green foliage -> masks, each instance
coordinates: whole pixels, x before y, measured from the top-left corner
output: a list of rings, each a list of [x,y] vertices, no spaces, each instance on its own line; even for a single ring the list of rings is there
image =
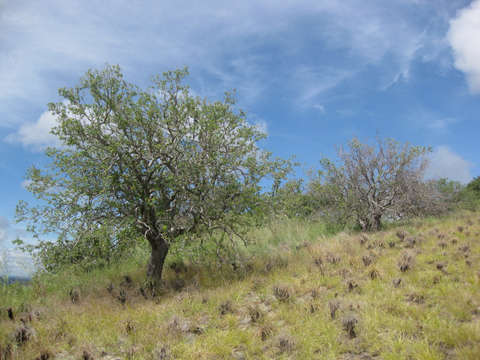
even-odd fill
[[[461,183],[457,181],[453,181],[446,178],[441,178],[443,179],[436,180],[432,182],[445,203],[449,210],[453,210],[459,207],[459,203],[461,200],[461,193],[465,187]]]
[[[472,192],[478,198],[480,198],[480,176],[477,176],[477,177],[467,184],[466,188],[467,190]]]
[[[305,218],[311,215],[314,209],[313,198],[306,193],[302,179],[294,179],[286,182],[273,193],[269,194],[274,214],[287,216],[289,218]]]
[[[448,178],[443,178],[436,181],[436,186],[440,193],[448,199],[448,201],[453,202],[457,200],[458,200],[458,195],[460,192],[464,187],[460,182],[447,179]]]
[[[42,269],[48,272],[56,273],[67,268],[75,268],[81,271],[89,271],[95,268],[102,268],[115,262],[117,262],[131,255],[132,249],[141,244],[145,244],[134,229],[129,228],[123,229],[117,233],[112,229],[105,226],[82,234],[73,240],[63,237],[59,237],[54,241],[42,241],[35,245],[27,244],[18,239],[15,242],[19,248],[37,257]]]
[[[60,89],[59,94],[65,99],[61,102],[49,104],[49,109],[57,117],[58,125],[51,131],[63,142],[61,147],[47,149],[46,154],[52,161],[44,170],[33,166],[27,173],[28,189],[41,201],[40,205],[31,207],[22,201],[17,208],[17,221],[27,221],[29,229],[40,242],[37,248],[46,268],[53,266],[49,261],[71,262],[93,246],[97,249],[94,256],[101,255],[112,241],[117,245],[118,237],[103,237],[98,241],[97,231],[117,234],[134,229],[137,237],[142,236],[151,244],[152,254],[149,276],[160,279],[164,260],[170,245],[181,237],[195,242],[203,234],[226,233],[228,237],[239,236],[246,228],[246,221],[261,215],[262,208],[260,181],[270,174],[278,181],[288,169],[288,163],[270,160],[270,153],[258,149],[257,142],[266,136],[247,121],[244,112],[235,110],[235,98],[226,92],[223,101],[210,102],[191,95],[188,87],[182,83],[188,73],[186,69],[167,72],[153,80],[153,87],[144,90],[125,81],[119,66],[107,66],[103,71],[88,71],[77,87]],[[39,237],[53,233],[58,235],[58,240],[54,246]],[[74,248],[74,255],[63,256]]]
[[[480,177],[476,177],[463,188],[459,193],[459,199],[461,207],[469,210],[475,210],[480,209]]]
[[[450,210],[462,209],[473,210],[480,208],[480,177],[478,177],[473,179],[469,184],[464,185],[456,181],[445,179],[440,179],[434,182],[435,186]]]
[[[332,232],[336,232],[346,227],[349,222],[349,215],[344,211],[345,207],[344,200],[338,191],[339,188],[333,184],[325,182],[324,174],[325,175],[323,171],[319,171],[311,175],[311,178],[308,184],[307,195],[309,198],[312,205],[314,218],[319,218],[326,223],[328,227],[332,229]]]

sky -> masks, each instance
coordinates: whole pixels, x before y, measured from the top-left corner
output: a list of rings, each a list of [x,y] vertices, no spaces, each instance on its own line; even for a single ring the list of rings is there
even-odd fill
[[[14,223],[15,206],[19,200],[33,200],[24,188],[24,175],[29,166],[46,163],[42,150],[57,141],[49,132],[56,120],[47,110],[47,103],[61,100],[57,92],[60,87],[74,87],[87,69],[100,69],[107,64],[120,64],[127,80],[144,87],[149,85],[152,76],[187,65],[190,72],[188,82],[195,94],[213,100],[220,99],[225,91],[236,89],[238,104],[245,111],[250,122],[264,128],[269,137],[262,145],[276,156],[285,157],[295,155],[303,170],[317,167],[320,158],[335,156],[335,147],[355,137],[368,141],[378,135],[417,145],[431,146],[433,150],[427,176],[433,178],[445,177],[465,183],[480,174],[480,150],[478,143],[480,128],[480,0],[342,0],[246,0],[235,2],[215,0],[140,1],[42,0],[0,0],[0,208],[0,258],[3,249],[9,252],[9,270],[21,274],[26,259],[10,242],[17,237],[29,239],[23,225]]]

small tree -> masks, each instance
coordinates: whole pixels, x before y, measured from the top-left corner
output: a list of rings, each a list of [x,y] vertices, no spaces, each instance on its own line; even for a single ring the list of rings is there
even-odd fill
[[[36,260],[46,272],[56,272],[65,268],[73,266],[82,271],[88,271],[94,268],[99,268],[112,263],[131,256],[133,251],[137,251],[136,247],[140,239],[134,228],[116,228],[104,223],[102,226],[97,226],[88,231],[83,232],[80,236],[74,236],[75,240],[71,242],[71,238],[63,236],[57,238],[56,242],[48,241],[41,241],[36,244],[26,244],[20,239],[15,240],[13,243],[18,245],[19,249],[36,255]]]
[[[407,143],[402,145],[391,139],[385,140],[377,139],[376,147],[360,143],[358,139],[353,139],[348,145],[348,151],[341,147],[338,151],[339,165],[327,159],[323,159],[321,163],[324,170],[316,180],[319,184],[320,193],[324,198],[323,203],[334,205],[334,211],[340,212],[340,218],[347,219],[352,218],[364,231],[377,230],[381,227],[382,218],[387,216],[391,219],[401,218],[426,211],[435,198],[432,192],[433,187],[423,181],[423,176],[426,163],[425,155],[429,151],[425,147],[411,146]]]
[[[480,176],[477,176],[467,184],[466,188],[467,190],[472,192],[472,193],[476,198],[480,198]]]
[[[188,87],[182,83],[188,71],[180,70],[165,73],[163,77],[156,77],[151,88],[143,90],[125,81],[118,66],[108,66],[102,71],[88,71],[78,87],[59,89],[63,102],[49,104],[50,111],[57,116],[58,124],[52,131],[63,143],[61,147],[47,149],[46,154],[52,161],[44,170],[34,167],[27,172],[28,188],[38,199],[45,201],[41,206],[30,207],[24,202],[19,203],[17,210],[17,221],[29,221],[29,229],[38,236],[42,233],[58,233],[57,243],[66,242],[70,247],[104,227],[118,230],[132,228],[147,239],[151,247],[151,257],[147,275],[156,282],[161,279],[164,261],[171,243],[181,236],[190,235],[192,240],[204,233],[225,232],[232,236],[239,233],[245,214],[255,212],[259,205],[259,181],[275,169],[275,163],[269,160],[269,154],[260,150],[256,143],[266,136],[257,128],[247,123],[243,112],[234,110],[234,98],[227,93],[223,101],[210,102],[191,95]]]
[[[460,202],[462,207],[471,210],[477,210],[480,206],[480,175],[470,181],[467,185],[462,188],[459,194]]]
[[[289,218],[306,218],[313,212],[312,198],[306,194],[302,179],[292,179],[287,181],[274,192],[270,194],[272,206],[272,211],[278,215],[283,215]]]
[[[452,210],[459,206],[461,200],[461,196],[464,190],[465,186],[460,183],[461,182],[450,180],[447,178],[441,178],[439,179],[431,180],[432,185],[434,186],[436,190],[442,198],[446,209]]]

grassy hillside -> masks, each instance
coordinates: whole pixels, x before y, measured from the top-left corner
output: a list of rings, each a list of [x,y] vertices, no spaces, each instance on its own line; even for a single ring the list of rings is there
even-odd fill
[[[251,257],[247,264],[209,266],[194,264],[171,263],[166,272],[166,290],[152,298],[150,289],[143,287],[144,259],[135,257],[128,263],[80,275],[66,272],[61,275],[40,277],[30,286],[4,286],[0,294],[0,359],[317,359],[478,359],[480,352],[480,216],[476,214],[458,214],[447,219],[417,221],[404,226],[373,234],[338,234],[332,237],[321,235],[324,231],[315,224],[280,223],[252,233],[259,243],[244,255]]]

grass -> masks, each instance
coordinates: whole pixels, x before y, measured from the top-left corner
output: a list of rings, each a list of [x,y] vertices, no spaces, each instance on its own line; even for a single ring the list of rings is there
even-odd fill
[[[139,290],[143,283],[145,260],[141,257],[104,269],[81,274],[67,272],[54,276],[41,276],[30,286],[8,286],[0,290],[0,358],[10,351],[12,359],[34,359],[42,354],[61,359],[97,358],[112,359],[386,359],[478,359],[480,349],[480,215],[473,213],[457,213],[448,218],[417,220],[398,228],[391,226],[385,231],[367,235],[367,241],[361,245],[360,234],[342,233],[327,237],[324,225],[290,221],[279,221],[249,234],[254,244],[240,256],[248,265],[233,268],[229,265],[204,261],[187,262],[185,270],[177,274],[168,267],[165,273],[167,287],[160,296],[144,298]],[[22,345],[14,336],[22,326],[35,331]],[[406,271],[399,270],[405,254],[410,256]],[[79,301],[73,304],[69,294],[72,289],[78,291]],[[14,308],[15,320],[10,320],[5,310],[8,306]],[[401,229],[409,234],[403,241],[395,234]],[[125,304],[119,300],[121,290],[125,295]],[[124,280],[127,274],[132,282]],[[366,255],[371,261],[364,262]]]

